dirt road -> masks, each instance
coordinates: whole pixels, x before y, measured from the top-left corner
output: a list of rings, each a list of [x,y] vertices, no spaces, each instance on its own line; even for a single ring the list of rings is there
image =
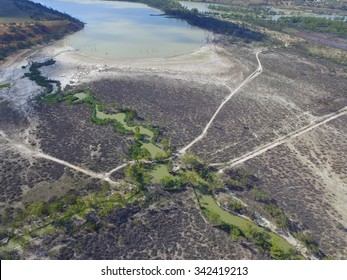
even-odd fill
[[[101,180],[106,181],[111,184],[116,184],[118,183],[114,181],[109,178],[109,175],[112,174],[97,173],[77,166],[65,161],[49,155],[38,151],[36,151],[25,145],[14,140],[9,138],[6,133],[0,130],[0,136],[6,140],[12,147],[18,150],[25,155],[29,157],[45,159],[54,162],[72,169],[82,173],[90,177]],[[113,170],[118,170],[126,166],[126,164],[125,164],[118,167]]]
[[[102,180],[114,185],[119,184],[119,182],[113,181],[110,177],[113,173],[124,168],[128,165],[131,165],[137,162],[148,163],[153,163],[153,161],[145,160],[133,161],[129,161],[114,168],[108,172],[104,173],[97,173],[80,167],[72,164],[68,162],[57,158],[39,151],[36,151],[29,147],[12,139],[10,139],[6,133],[0,130],[0,136],[6,140],[12,147],[17,149],[23,154],[28,157],[45,159],[59,164],[65,166],[74,170],[82,173],[90,177],[97,179]]]
[[[347,114],[347,106],[338,111],[318,118],[312,123],[297,130],[279,138],[272,142],[259,147],[256,149],[244,155],[234,159],[226,163],[214,163],[210,166],[221,166],[225,165],[226,166],[219,170],[219,173],[222,173],[226,169],[233,167],[248,160],[260,155],[271,149],[290,141],[291,140],[318,127],[327,123],[343,115]]]
[[[262,51],[258,51],[256,54],[256,58],[258,63],[258,68],[242,82],[239,86],[234,89],[230,87],[225,83],[224,83],[226,87],[230,90],[231,93],[225,98],[221,104],[217,109],[212,117],[205,127],[202,133],[191,142],[187,145],[178,151],[178,155],[183,154],[189,149],[196,143],[206,136],[208,130],[212,124],[216,117],[220,111],[224,106],[233,96],[236,93],[243,87],[253,80],[255,78],[262,73],[263,69],[263,68],[259,59],[259,55]]]

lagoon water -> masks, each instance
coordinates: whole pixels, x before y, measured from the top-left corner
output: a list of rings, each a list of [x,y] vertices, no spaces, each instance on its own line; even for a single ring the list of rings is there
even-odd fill
[[[127,2],[108,1],[96,0],[34,0],[34,1],[71,15],[86,23],[85,28],[67,38],[68,45],[76,48],[83,53],[101,57],[124,58],[142,58],[167,57],[190,52],[196,49],[206,43],[208,35],[205,31],[191,26],[186,22],[182,20],[160,16],[151,16],[161,14],[162,12],[142,4]]]
[[[189,9],[196,9],[200,12],[207,12],[212,11],[207,7],[211,4],[210,3],[200,2],[195,2],[183,1],[179,1],[183,7],[185,7]]]

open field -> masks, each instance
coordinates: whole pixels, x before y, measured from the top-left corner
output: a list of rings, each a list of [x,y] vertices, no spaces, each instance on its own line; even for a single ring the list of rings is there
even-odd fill
[[[37,130],[37,136],[40,140],[40,147],[42,151],[61,159],[95,171],[108,171],[111,167],[116,166],[121,163],[126,156],[127,146],[127,139],[116,134],[112,125],[100,126],[91,122],[91,117],[87,105],[83,104],[78,104],[73,106],[63,103],[58,103],[53,105],[41,105],[37,110],[37,114],[41,121]]]
[[[183,81],[176,79],[165,79],[157,77],[140,76],[134,77],[130,80],[126,77],[112,80],[101,80],[93,83],[90,87],[98,99],[105,103],[117,102],[123,106],[133,108],[148,121],[165,129],[165,136],[169,137],[174,146],[182,145],[187,142],[202,129],[204,124],[213,113],[213,109],[222,99],[227,92],[221,87],[214,87],[207,85],[196,84]],[[199,105],[195,106],[197,100]]]
[[[342,125],[346,120],[345,116],[292,141],[288,144],[276,148],[256,158],[249,160],[244,166],[263,181],[263,186],[291,218],[311,233],[321,249],[327,254],[335,258],[346,258],[346,198],[346,164],[344,155],[346,151],[345,131]]]
[[[204,141],[193,147],[193,151],[197,153],[202,157],[210,160],[222,162],[230,160],[255,148],[287,134],[308,124],[317,117],[334,112],[346,106],[347,102],[346,96],[345,77],[343,69],[335,68],[335,73],[330,71],[332,65],[318,60],[314,62],[302,56],[286,52],[277,51],[263,53],[259,56],[265,71],[249,85],[241,89],[219,114]]]
[[[60,81],[65,90],[89,90],[106,108],[100,116],[113,116],[112,103],[135,110],[138,115],[138,123],[157,126],[162,129],[162,138],[167,138],[176,151],[183,148],[201,134],[222,101],[250,75],[257,69],[258,63],[255,54],[260,51],[260,47],[230,44],[208,45],[190,54],[164,59],[152,59],[132,61],[102,60],[80,54],[60,42],[41,49],[37,52],[17,57],[0,69],[0,85],[11,85],[0,90],[7,93],[0,95],[0,131],[7,134],[10,142],[1,135],[1,210],[9,206],[24,208],[36,202],[53,203],[71,194],[89,203],[92,196],[105,187],[104,182],[87,175],[89,171],[95,174],[104,174],[113,170],[111,179],[121,183],[116,186],[111,186],[107,197],[117,194],[128,195],[139,186],[129,178],[129,167],[125,163],[136,166],[129,156],[128,148],[135,136],[116,133],[112,124],[98,125],[91,121],[90,108],[85,104],[68,104],[64,102],[45,104],[36,99],[43,90],[27,78],[20,79],[27,70],[28,60],[43,61],[53,56],[56,60],[55,64],[41,68],[43,76]],[[164,163],[151,174],[156,178],[145,186],[143,196],[135,203],[130,199],[124,204],[111,205],[105,216],[89,215],[88,207],[63,226],[50,224],[32,232],[29,237],[34,239],[17,258],[104,259],[110,258],[133,259],[266,259],[270,255],[258,252],[259,248],[245,240],[232,241],[229,235],[217,228],[203,216],[196,197],[191,186],[170,192],[164,189],[160,179],[168,174]],[[333,63],[296,53],[293,49],[276,49],[260,52],[259,57],[264,71],[234,94],[218,113],[203,137],[187,149],[210,163],[224,163],[244,155],[310,124],[319,118],[336,112],[347,105],[346,92],[346,74],[343,68]],[[257,179],[257,186],[232,193],[259,214],[274,223],[273,217],[266,211],[265,204],[255,199],[254,190],[258,188],[267,192],[275,205],[287,215],[296,230],[310,233],[324,255],[345,260],[347,218],[345,149],[346,145],[346,116],[340,116],[244,162],[241,167]],[[87,171],[82,175],[59,160]],[[38,217],[37,224],[43,223],[47,218]],[[102,207],[97,204],[93,210],[96,214]],[[16,247],[12,240],[5,246]],[[82,204],[78,200],[73,207],[78,208]],[[25,153],[29,149],[36,153]]]
[[[100,184],[69,168],[46,159],[39,159],[35,155],[42,153],[90,170],[105,172],[127,160],[127,146],[133,137],[118,135],[110,125],[101,126],[92,123],[90,113],[86,104],[69,105],[65,103],[45,104],[35,99],[40,93],[37,86],[26,79],[19,79],[25,70],[16,70],[27,63],[19,58],[13,68],[3,69],[2,80],[10,80],[13,85],[1,101],[3,117],[1,118],[2,142],[1,159],[3,196],[2,201],[2,215],[10,202],[14,209],[4,212],[12,214],[29,205],[40,202],[51,203],[72,194],[82,197],[87,193],[100,188]],[[171,194],[161,191],[157,184],[150,195],[156,198],[140,208],[127,207],[120,209],[115,208],[113,213],[106,221],[103,217],[103,226],[106,230],[101,234],[84,227],[77,232],[69,234],[49,225],[39,230],[27,229],[31,234],[21,237],[20,241],[12,240],[1,249],[1,254],[8,254],[5,258],[81,258],[85,259],[120,258],[130,259],[139,258],[179,259],[184,258],[221,258],[238,259],[267,258],[246,242],[238,243],[229,242],[229,236],[206,222],[201,214],[193,193],[189,189],[187,194]],[[181,79],[168,78],[160,83],[148,83],[140,72],[139,78],[129,81],[127,76],[119,76],[115,81],[103,80],[99,83],[82,84],[77,87],[94,89],[95,96],[105,104],[112,102],[136,109],[140,117],[153,124],[165,125],[161,118],[168,120],[163,107],[158,113],[152,109],[153,116],[147,119],[150,103],[159,97],[165,100],[167,92],[173,93],[172,100],[182,92],[184,97],[183,101],[193,106],[195,99],[205,99],[204,104],[207,108],[210,98],[215,99],[215,104],[224,97],[222,93],[215,95],[213,86],[199,83],[191,85],[186,82],[180,86]],[[187,115],[187,121],[193,118],[186,127],[187,141],[193,138],[189,135],[189,125],[195,125],[194,121],[199,119],[198,111]],[[168,126],[164,126],[165,133],[169,135],[173,129],[178,130],[182,123],[171,121]],[[142,96],[147,93],[155,92],[143,110],[137,101],[146,99]],[[111,83],[118,83],[120,91],[113,93],[109,91]],[[56,65],[43,68],[45,73],[57,71]],[[19,255],[10,249],[19,248],[25,243],[25,251],[19,250]],[[183,112],[178,106],[184,102],[178,100],[177,106],[173,111],[173,116],[177,109],[179,114]],[[126,102],[125,96],[137,92],[134,98]],[[102,246],[106,241],[113,245],[107,249]],[[68,237],[69,245],[62,246],[62,241]],[[5,132],[11,141],[5,141]],[[30,95],[22,94],[25,88]],[[23,102],[28,106],[17,106]],[[185,143],[176,137],[178,143]],[[164,242],[167,246],[156,245]],[[161,108],[158,103],[154,109]],[[154,176],[162,176],[160,169],[159,174]],[[36,223],[42,222],[40,217]],[[158,77],[154,82],[160,82]],[[130,229],[135,234],[129,234]],[[219,86],[218,91],[223,89]]]

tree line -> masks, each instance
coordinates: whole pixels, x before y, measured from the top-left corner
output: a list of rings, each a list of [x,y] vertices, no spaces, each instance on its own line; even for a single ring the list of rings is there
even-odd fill
[[[206,14],[201,13],[196,9],[192,9],[190,10],[182,6],[178,1],[174,0],[131,0],[126,2],[132,2],[143,3],[149,6],[164,11],[166,16],[170,16],[187,21],[190,24],[201,28],[218,34],[229,35],[235,36],[243,39],[255,41],[261,41],[266,39],[266,35],[259,32],[254,31],[246,27],[220,19],[211,16]],[[125,0],[119,0],[122,1],[127,1]]]

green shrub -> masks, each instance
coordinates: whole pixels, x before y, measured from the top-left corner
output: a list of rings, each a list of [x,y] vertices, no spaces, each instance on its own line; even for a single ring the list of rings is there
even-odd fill
[[[233,241],[237,241],[243,237],[244,237],[244,235],[242,231],[236,226],[230,226],[230,235]]]
[[[245,209],[245,205],[239,200],[233,199],[233,200],[229,202],[227,206],[233,211],[237,213],[243,212],[241,211]]]

